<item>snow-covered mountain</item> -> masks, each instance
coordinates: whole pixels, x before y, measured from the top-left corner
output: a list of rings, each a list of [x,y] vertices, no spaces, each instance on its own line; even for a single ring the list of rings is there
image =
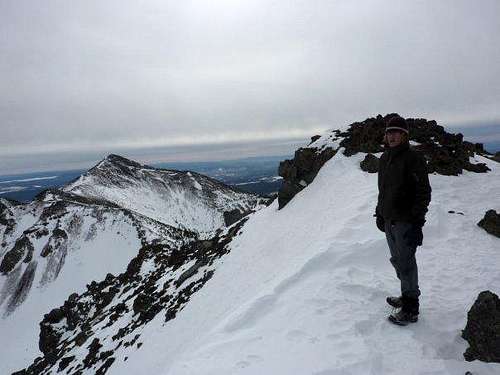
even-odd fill
[[[0,331],[1,357],[10,359],[0,361],[0,373],[6,373],[20,367],[40,353],[37,344],[40,318],[49,311],[62,304],[71,293],[83,293],[88,283],[123,272],[143,247],[151,246],[167,247],[177,249],[205,236],[211,236],[229,220],[237,219],[263,204],[264,200],[254,195],[239,192],[204,176],[187,172],[156,170],[112,154],[74,182],[60,190],[47,190],[26,205],[0,198]]]
[[[381,116],[314,138],[309,146],[297,150],[294,159],[282,163],[279,170],[285,182],[278,201],[217,232],[213,238],[190,241],[179,245],[172,243],[142,246],[138,254],[117,276],[109,275],[89,285],[85,291],[69,296],[66,301],[40,318],[40,348],[44,355],[25,364],[20,374],[76,373],[81,374],[317,374],[463,374],[467,372],[490,375],[500,373],[500,364],[464,361],[463,354],[468,345],[460,336],[467,320],[467,312],[480,291],[488,289],[499,293],[500,240],[476,225],[489,209],[500,211],[500,166],[481,147],[464,141],[460,135],[451,135],[433,121],[412,120],[412,146],[424,154],[428,162],[433,195],[424,232],[424,244],[418,251],[421,291],[421,316],[418,323],[404,328],[393,326],[385,318],[390,311],[384,297],[399,293],[399,285],[391,265],[385,239],[375,226],[373,215],[377,194],[376,174],[372,173],[381,150],[381,137],[387,118]]]
[[[248,212],[265,201],[255,195],[238,191],[211,178],[194,172],[159,169],[144,165],[117,155],[110,155],[75,181],[65,186],[63,190],[82,197],[105,200],[172,226],[185,228],[209,236],[216,230],[227,223],[227,219],[230,212]]]
[[[93,280],[101,280],[109,273],[115,274],[124,270],[141,246],[159,241],[177,246],[195,239],[196,233],[175,228],[105,202],[90,201],[58,191],[48,191],[29,204],[23,205],[0,200],[0,215],[7,224],[0,226],[1,249],[0,254],[0,327],[1,357],[9,359],[0,361],[0,373],[7,373],[38,354],[39,320],[46,312],[63,303],[69,294],[85,290],[85,285]]]

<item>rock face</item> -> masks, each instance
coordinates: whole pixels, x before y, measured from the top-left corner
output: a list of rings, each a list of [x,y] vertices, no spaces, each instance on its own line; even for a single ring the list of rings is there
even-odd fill
[[[477,225],[481,227],[489,233],[495,236],[500,238],[500,214],[499,214],[494,210],[488,210],[485,215],[484,217]]]
[[[293,160],[286,160],[280,163],[279,168],[279,175],[284,179],[283,184],[279,192],[278,197],[279,208],[283,207],[299,192],[305,187],[312,182],[324,163],[333,157],[337,151],[329,147],[322,150],[314,148],[301,148],[295,152],[295,156]]]
[[[68,262],[72,263],[72,254],[88,248],[96,241],[101,241],[106,238],[120,241],[120,233],[130,235],[130,245],[134,238],[144,245],[159,237],[163,239],[170,238],[173,243],[195,238],[196,234],[185,230],[177,229],[119,207],[109,202],[90,199],[55,190],[46,190],[29,203],[8,206],[8,201],[3,206],[3,213],[8,223],[7,228],[17,229],[0,231],[0,315],[9,316],[26,300],[33,289],[46,290],[59,276]],[[105,250],[108,255],[126,250],[109,246]],[[89,265],[96,260],[86,253],[84,259]],[[84,275],[74,275],[73,281],[80,280]],[[93,275],[91,269],[87,275]],[[95,257],[101,257],[96,252]],[[81,286],[86,285],[83,280]],[[122,263],[127,264],[126,260]]]
[[[470,346],[464,354],[464,358],[468,361],[472,361],[477,359],[486,362],[500,362],[500,300],[497,295],[489,291],[482,291],[479,295],[476,301],[468,313],[468,319],[466,327],[462,333],[462,337],[467,340]]]
[[[17,264],[24,258],[24,263],[29,263],[33,255],[34,249],[33,245],[30,240],[27,236],[23,235],[17,240],[11,250],[8,251],[4,256],[0,265],[0,272],[5,275],[12,271]]]
[[[322,165],[331,158],[342,148],[345,156],[351,156],[360,152],[371,154],[384,151],[383,139],[387,122],[398,114],[389,114],[385,116],[378,115],[374,118],[369,118],[361,122],[356,122],[350,125],[346,131],[334,130],[327,134],[320,137],[314,136],[309,145],[296,151],[294,159],[282,161],[279,168],[279,175],[284,179],[282,187],[278,194],[279,208],[284,207],[299,191],[312,182]],[[474,144],[463,140],[463,134],[448,134],[442,126],[437,125],[436,121],[410,118],[406,119],[410,128],[410,140],[413,149],[423,154],[426,160],[429,173],[436,173],[444,175],[459,175],[465,170],[478,173],[483,173],[489,170],[485,164],[481,163],[472,164],[469,159],[476,154],[489,155],[479,143]],[[369,173],[375,173],[375,159],[370,157],[363,162],[363,166]]]

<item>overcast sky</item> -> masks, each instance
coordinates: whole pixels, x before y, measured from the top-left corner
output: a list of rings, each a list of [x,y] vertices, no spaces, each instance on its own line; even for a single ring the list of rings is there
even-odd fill
[[[202,1],[54,0],[0,0],[0,173],[9,169],[7,161],[27,170],[37,155],[100,153],[139,148],[202,145],[232,143],[287,139],[307,139],[316,133],[376,115],[397,112],[406,117],[423,117],[436,120],[446,127],[476,127],[487,125],[491,130],[486,139],[500,139],[500,0],[356,1],[206,0]]]

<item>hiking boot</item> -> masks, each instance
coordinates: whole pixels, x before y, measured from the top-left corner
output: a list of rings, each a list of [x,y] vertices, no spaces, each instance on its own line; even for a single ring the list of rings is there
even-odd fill
[[[417,314],[410,312],[405,311],[402,309],[396,313],[392,314],[388,317],[388,320],[392,323],[397,325],[404,326],[408,325],[410,323],[416,323],[418,320],[418,314]]]
[[[396,308],[400,308],[403,306],[403,302],[401,297],[398,297],[390,296],[386,298],[386,302],[391,306]]]

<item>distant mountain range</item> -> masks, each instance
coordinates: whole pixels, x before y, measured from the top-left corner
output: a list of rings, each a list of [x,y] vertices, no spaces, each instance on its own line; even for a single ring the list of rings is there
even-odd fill
[[[239,190],[264,195],[276,194],[281,186],[281,177],[277,174],[279,162],[284,158],[281,156],[272,156],[268,157],[258,157],[224,161],[202,162],[162,163],[152,164],[153,167],[197,172],[216,179],[230,186],[237,186]],[[48,188],[58,188],[81,175],[86,170],[74,170],[72,171],[58,171],[42,172],[19,175],[0,176],[0,197],[12,199],[22,202],[27,202],[34,198],[41,191]]]

